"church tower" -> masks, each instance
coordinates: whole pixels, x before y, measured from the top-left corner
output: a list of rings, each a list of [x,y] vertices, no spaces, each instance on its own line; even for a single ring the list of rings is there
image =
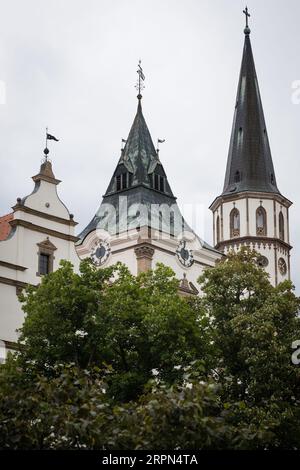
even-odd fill
[[[237,251],[243,246],[248,246],[261,254],[259,261],[269,274],[271,282],[276,285],[286,279],[290,279],[290,265],[289,208],[292,203],[280,193],[277,184],[269,143],[250,40],[250,30],[248,24],[249,13],[246,7],[244,12],[246,16],[245,39],[230,143],[223,193],[209,206],[213,213],[214,244],[216,249],[220,250],[226,254],[231,250]]]
[[[200,291],[197,280],[206,266],[214,266],[216,261],[223,255],[200,239],[188,225],[182,215],[170,186],[166,173],[160,159],[159,152],[154,145],[142,111],[141,81],[144,76],[139,64],[138,102],[136,115],[115,170],[99,208],[92,220],[82,232],[76,245],[78,255],[82,258],[90,257],[97,267],[108,266],[119,261],[127,265],[134,275],[152,268],[159,262],[171,267],[181,282],[181,293],[186,294],[196,294]]]

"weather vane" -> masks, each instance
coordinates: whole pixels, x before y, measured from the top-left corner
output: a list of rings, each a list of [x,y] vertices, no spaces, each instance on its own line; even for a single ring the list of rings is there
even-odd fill
[[[47,158],[49,153],[48,144],[48,140],[53,140],[57,142],[60,140],[58,139],[54,136],[48,133],[48,127],[46,127],[46,145],[44,151],[45,159],[47,162]]]
[[[245,10],[243,10],[244,15],[245,13],[246,21],[246,28],[249,28],[248,22],[248,18],[252,15],[249,14],[247,6],[246,5]]]
[[[156,150],[158,154],[159,152],[159,144],[161,144],[165,142],[165,139],[162,139],[158,138],[157,141],[157,149]]]
[[[145,79],[145,74],[144,76],[143,70],[141,66],[141,60],[139,60],[138,69],[137,71],[138,77],[137,83],[135,87],[137,89],[138,93],[138,99],[141,99],[142,97],[141,92],[144,88],[145,87],[143,83]]]

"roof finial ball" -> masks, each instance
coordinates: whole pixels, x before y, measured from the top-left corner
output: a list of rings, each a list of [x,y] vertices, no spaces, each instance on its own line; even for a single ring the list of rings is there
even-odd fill
[[[246,21],[246,25],[244,30],[244,34],[247,35],[249,35],[251,31],[248,24],[248,19],[251,15],[249,14],[247,6],[246,6],[244,11],[243,9],[243,13],[245,14]]]
[[[48,160],[48,158],[49,150],[46,146],[43,152],[44,154],[44,162],[47,162]]]

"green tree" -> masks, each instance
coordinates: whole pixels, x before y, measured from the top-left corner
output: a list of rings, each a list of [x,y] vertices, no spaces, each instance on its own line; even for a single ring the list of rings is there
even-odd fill
[[[0,449],[98,449],[102,450],[125,449],[205,449],[252,448],[270,438],[266,429],[258,434],[255,430],[236,426],[230,423],[231,413],[220,406],[217,386],[213,383],[199,382],[199,375],[195,374],[191,366],[185,368],[185,379],[183,383],[170,386],[157,379],[150,381],[148,391],[137,400],[123,404],[113,404],[105,392],[110,371],[94,368],[88,371],[80,369],[74,365],[55,366],[57,376],[31,375],[29,380],[21,369],[16,367],[16,361],[10,359],[7,364],[0,368]]]
[[[172,270],[159,264],[155,271],[143,273],[136,277],[131,274],[125,266],[119,265],[110,268],[98,270],[86,261],[81,263],[80,274],[74,273],[70,263],[64,261],[58,270],[43,278],[41,284],[36,288],[30,286],[22,297],[24,311],[27,315],[20,336],[20,346],[22,350],[19,360],[23,367],[45,374],[52,374],[54,365],[60,363],[74,363],[79,367],[84,369],[109,363],[113,370],[110,379],[110,394],[121,400],[129,400],[139,395],[154,372],[159,373],[161,379],[171,383],[182,374],[181,369],[173,369],[177,365],[184,366],[197,359],[205,359],[209,345],[206,329],[200,326],[208,321],[178,295],[178,283]]]
[[[289,281],[273,287],[264,271],[257,265],[257,253],[244,249],[237,254],[231,254],[212,268],[206,269],[200,279],[203,296],[188,299],[178,296],[178,282],[170,269],[160,265],[156,269],[135,277],[121,264],[107,269],[97,270],[86,261],[81,264],[80,273],[74,274],[71,264],[64,262],[59,270],[45,277],[38,288],[29,287],[22,297],[26,318],[20,336],[20,352],[0,367],[0,448],[38,448],[69,449],[78,448],[119,449],[154,448],[245,449],[299,448],[300,434],[300,369],[291,364],[292,342],[300,338],[299,302]]]
[[[204,294],[201,308],[207,311],[210,317],[212,337],[215,346],[214,355],[214,366],[211,372],[215,379],[222,387],[222,401],[229,408],[231,403],[241,402],[241,406],[235,417],[236,424],[247,423],[258,428],[262,424],[274,432],[274,440],[272,445],[290,448],[299,441],[300,397],[300,370],[291,363],[292,342],[300,338],[299,299],[294,295],[292,283],[286,281],[273,288],[264,270],[259,267],[257,262],[258,256],[254,251],[243,249],[237,254],[230,254],[214,268],[206,270],[200,280]]]

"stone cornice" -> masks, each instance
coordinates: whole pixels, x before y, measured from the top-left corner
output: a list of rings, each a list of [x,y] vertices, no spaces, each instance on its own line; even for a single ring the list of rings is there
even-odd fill
[[[39,182],[37,181],[43,180],[50,183],[57,185],[62,181],[50,176],[45,175],[45,174],[40,173],[32,177],[32,180],[35,182]]]
[[[286,207],[290,207],[293,203],[282,195],[281,194],[264,192],[257,192],[245,191],[239,193],[226,195],[222,195],[217,197],[209,207],[210,210],[215,211],[221,203],[235,201],[247,198],[252,199],[264,199],[275,200],[281,204]]]
[[[243,237],[238,237],[222,241],[221,241],[215,246],[219,249],[221,249],[229,245],[233,245],[245,243],[253,243],[257,244],[261,243],[266,244],[273,244],[278,246],[282,246],[288,250],[292,250],[292,246],[285,242],[277,238],[271,237],[262,237],[247,236]]]
[[[1,276],[0,277],[0,283],[12,286],[23,289],[24,288],[29,284],[27,283],[13,279]]]
[[[14,270],[24,271],[28,268],[23,266],[18,265],[8,262],[0,260],[0,266],[1,266]]]
[[[18,351],[19,349],[18,344],[15,342],[4,340],[2,340],[4,343],[7,349],[14,350],[14,351]]]
[[[199,292],[197,291],[199,290],[193,290],[193,289],[189,287],[189,288],[183,286],[179,286],[178,291],[182,294],[186,294],[188,296],[197,296]]]
[[[149,242],[143,242],[141,245],[145,245],[145,243],[147,244],[147,243],[156,250],[159,251],[166,253],[172,256],[175,256],[175,250],[173,251],[167,249],[155,244],[150,244]],[[119,253],[130,250],[131,249],[135,249],[141,244],[135,244],[128,246],[114,250],[112,250],[112,255]],[[211,265],[207,263],[199,261],[195,259],[194,260],[194,264],[195,264],[207,267],[211,267]],[[219,254],[222,256],[222,253]]]
[[[17,204],[11,208],[15,211],[13,212],[20,211],[24,212],[35,216],[50,220],[58,223],[70,226],[75,226],[78,224],[72,219],[67,219],[59,217],[40,211],[31,208],[23,205],[21,204]]]
[[[30,230],[35,231],[49,235],[55,237],[69,241],[75,242],[79,240],[79,238],[75,236],[63,233],[52,229],[48,229],[48,228],[36,225],[27,221],[25,221],[21,219],[12,219],[14,220],[10,221],[10,225],[14,228],[20,226],[26,228]]]

